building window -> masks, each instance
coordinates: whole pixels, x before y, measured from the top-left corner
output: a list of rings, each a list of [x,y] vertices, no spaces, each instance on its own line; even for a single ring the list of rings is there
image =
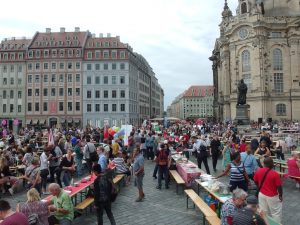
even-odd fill
[[[3,104],[3,108],[2,109],[3,113],[6,113],[6,104]],[[27,110],[30,111],[32,110]]]
[[[37,101],[35,104],[35,110],[36,112],[39,111],[39,103]]]
[[[64,88],[59,88],[59,96],[62,96],[60,97],[64,96]]]
[[[69,102],[67,103],[68,107],[68,111],[72,111],[72,102]]]
[[[274,49],[273,52],[273,70],[283,70],[283,66],[282,51],[279,49]]]
[[[18,85],[21,85],[22,83],[22,79],[20,78],[18,78]]]
[[[104,98],[108,98],[108,90],[104,90],[103,96]]]
[[[6,99],[7,95],[6,97],[6,90],[3,90],[3,99]]]
[[[47,58],[49,57],[49,50],[44,50],[44,57]]]
[[[18,112],[19,114],[22,110],[22,106],[20,105],[18,105]]]
[[[112,76],[112,84],[116,84],[116,76]]]
[[[28,83],[32,83],[32,75],[28,75],[27,81]],[[7,83],[6,81],[5,85]],[[4,85],[4,80],[3,83]],[[6,79],[5,77],[4,79]]]
[[[14,65],[11,65],[10,69],[10,73],[11,71],[13,74],[14,70]]]
[[[45,88],[43,90],[43,96],[46,97],[48,96],[48,90],[49,89]]]
[[[112,90],[112,98],[116,98],[117,96],[117,91],[116,90]]]
[[[100,92],[101,91],[97,90],[95,92],[95,98],[100,98]]]
[[[39,96],[39,89],[35,89],[35,96]]]
[[[22,72],[22,66],[18,66],[18,72]]]
[[[28,89],[28,92],[27,94],[30,98],[32,95],[32,89]]]
[[[76,74],[76,82],[79,83],[80,81],[80,74]]]
[[[64,102],[59,102],[59,111],[63,111],[64,109]]]
[[[18,91],[18,99],[21,99],[22,97],[22,91]]]
[[[13,99],[14,97],[14,91],[12,90],[10,90],[10,99]]]
[[[103,57],[104,59],[108,59],[109,57],[109,52],[107,51],[103,51]]]
[[[244,81],[244,82],[247,86],[248,90],[251,90],[252,89],[252,85],[251,74],[243,74],[242,77]]]
[[[39,75],[35,75],[35,83],[40,83],[40,76]]]
[[[46,74],[44,74],[44,82],[47,83],[48,81],[48,75]]]
[[[43,64],[44,70],[48,70],[48,63],[45,63]]]
[[[95,104],[95,112],[100,112],[100,104]]]
[[[87,69],[88,71],[92,70],[92,64],[87,64]]]
[[[108,112],[108,104],[104,104],[103,112],[104,110],[104,112]]]
[[[283,73],[274,73],[274,89],[276,93],[283,93],[284,86],[283,81]]]
[[[125,51],[121,51],[120,53],[120,57],[121,59],[125,59]]]
[[[112,104],[112,111],[115,112],[117,111],[117,105],[116,104]]]
[[[91,112],[92,111],[91,107],[92,109],[91,104],[87,104],[87,112]]]
[[[51,82],[54,83],[56,82],[56,74],[52,74],[51,77]]]
[[[68,74],[68,82],[72,82],[72,74]]]
[[[87,76],[87,84],[91,84],[91,79],[92,81],[91,77],[92,76]]]
[[[43,105],[43,111],[48,111],[48,102],[44,102]]]
[[[80,68],[80,62],[76,62],[76,70],[79,70]]]
[[[117,66],[116,63],[112,63],[112,70],[116,70]]]
[[[108,70],[108,65],[109,64],[105,63],[103,68],[104,70]]]
[[[27,67],[29,69],[27,70],[32,70],[32,63],[29,63]]]
[[[72,96],[72,88],[68,88],[68,96]]]
[[[95,78],[95,84],[100,84],[100,78],[101,77],[97,76]]]
[[[10,104],[10,113],[13,113],[14,109],[14,105],[12,104]]]
[[[95,64],[95,70],[100,70],[100,64],[96,63],[98,64]]]
[[[108,84],[108,76],[104,76],[104,82],[102,83],[107,84]]]
[[[60,63],[59,65],[59,69],[63,70],[64,68],[64,63]]]
[[[14,78],[11,78],[10,80],[10,84],[13,85],[14,85]]]
[[[91,98],[91,91],[89,89],[87,92],[87,98]]]
[[[67,67],[68,65],[68,69],[72,69],[72,62],[68,62]]]
[[[279,116],[286,116],[286,105],[284,104],[277,104],[276,107],[276,115]]]
[[[80,88],[76,88],[75,90],[76,94],[76,96],[80,96]]]
[[[76,102],[75,104],[76,108],[76,111],[80,111],[80,102]]]
[[[62,83],[64,82],[64,76],[65,75],[61,74],[59,76],[59,82]]]
[[[56,96],[56,89],[55,88],[51,88],[51,96]]]
[[[125,76],[120,76],[120,84],[125,84]]]
[[[247,13],[247,5],[244,1],[241,5],[241,14],[243,14]]]
[[[121,90],[120,93],[120,98],[125,98],[125,90]]]
[[[125,64],[123,63],[120,64],[120,69],[123,70],[125,69]]]
[[[92,59],[92,52],[88,52],[87,55],[87,59]]]
[[[247,72],[251,70],[250,57],[250,52],[247,50],[246,50],[242,52],[242,72]]]
[[[55,63],[51,63],[51,69],[55,70],[56,68],[56,63],[54,62]]]
[[[97,59],[101,58],[100,57],[101,52],[100,51],[96,51],[95,54],[95,58]]]
[[[27,105],[27,109],[30,113],[32,110],[32,103],[28,103]]]
[[[3,72],[6,73],[7,73],[7,66],[5,64],[3,67]]]
[[[112,59],[116,59],[117,57],[117,52],[116,51],[112,51],[111,54]]]
[[[40,63],[36,63],[35,65],[35,69],[38,70],[40,69]]]
[[[120,104],[120,111],[123,112],[125,111],[125,104]]]

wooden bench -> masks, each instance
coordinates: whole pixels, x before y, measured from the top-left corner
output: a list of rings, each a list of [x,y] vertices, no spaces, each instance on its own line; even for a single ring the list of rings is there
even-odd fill
[[[176,170],[171,170],[169,171],[172,176],[176,182],[176,193],[178,193],[178,185],[184,185],[185,183],[185,182],[182,178],[178,173]]]
[[[86,210],[86,213],[87,215],[87,210],[85,209],[87,209],[89,206],[92,211],[92,208],[91,207],[94,202],[94,198],[90,197],[87,198],[82,201],[83,202],[78,203],[75,207],[76,210],[83,211]]]
[[[220,225],[221,223],[221,221],[219,217],[217,216],[209,216],[207,217],[206,218],[207,222],[211,225]]]
[[[217,217],[216,211],[215,213],[199,196],[195,191],[191,189],[186,189],[185,192],[187,196],[187,208],[189,208],[188,206],[188,202],[189,198],[193,201],[194,205],[193,209],[194,207],[195,209],[195,204],[198,207],[203,214],[203,224],[205,224],[205,218],[210,217]]]
[[[124,181],[125,175],[123,174],[120,174],[116,175],[113,179],[113,183],[116,185],[118,185],[119,189],[121,185],[120,185],[122,182],[124,187]]]

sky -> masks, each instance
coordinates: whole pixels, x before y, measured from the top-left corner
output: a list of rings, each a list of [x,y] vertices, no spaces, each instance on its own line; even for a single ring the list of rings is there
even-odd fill
[[[57,32],[61,27],[65,27],[67,31],[74,31],[74,27],[80,27],[81,32],[88,30],[97,36],[101,33],[105,34],[109,33],[113,36],[119,35],[122,42],[127,43],[138,53],[143,55],[152,67],[165,94],[165,108],[180,94],[192,85],[213,85],[211,63],[208,59],[211,55],[214,46],[215,40],[219,35],[219,25],[221,21],[221,15],[224,5],[224,0],[108,0],[88,0],[84,1],[74,0],[53,0],[49,1],[39,0],[16,0],[12,2],[8,1],[1,1],[0,26],[0,39],[12,37],[32,37],[36,31],[45,32],[45,27]],[[239,0],[228,0],[229,7],[234,13]]]

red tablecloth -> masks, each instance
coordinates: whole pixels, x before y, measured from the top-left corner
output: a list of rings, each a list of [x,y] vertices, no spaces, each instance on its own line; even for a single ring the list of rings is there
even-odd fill
[[[75,196],[80,192],[87,188],[88,187],[92,184],[93,184],[93,183],[96,178],[96,177],[94,174],[91,178],[91,180],[86,182],[85,183],[81,182],[83,180],[83,178],[80,182],[78,186],[76,187],[72,186],[71,189],[71,193],[69,193],[69,195],[71,198]],[[51,195],[49,195],[49,196],[43,199],[44,200],[49,201],[51,200],[53,196]],[[66,188],[68,189],[71,187]]]
[[[177,171],[183,179],[185,181],[186,185],[186,186],[190,187],[191,186],[193,181],[200,176],[202,171],[199,169],[197,165],[190,161],[188,161],[188,163],[176,163]]]

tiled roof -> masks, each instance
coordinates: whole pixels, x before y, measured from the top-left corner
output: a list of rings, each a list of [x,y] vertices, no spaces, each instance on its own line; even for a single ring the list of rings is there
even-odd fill
[[[45,47],[49,48],[66,47],[83,47],[88,32],[49,32],[43,33],[37,32],[30,46],[30,48],[45,48]]]
[[[121,43],[119,37],[89,37],[86,42],[85,48],[87,49],[96,48],[127,48],[127,44]],[[108,46],[107,44],[108,42]]]
[[[193,86],[189,87],[184,93],[184,96],[182,97],[195,97],[199,96],[199,97],[203,96],[201,97],[208,96],[212,96],[214,92],[214,87],[212,86]]]
[[[0,50],[3,51],[11,51],[22,50],[26,50],[31,40],[31,39],[22,38],[18,39],[14,38],[7,39],[7,38],[2,41],[1,40]]]

